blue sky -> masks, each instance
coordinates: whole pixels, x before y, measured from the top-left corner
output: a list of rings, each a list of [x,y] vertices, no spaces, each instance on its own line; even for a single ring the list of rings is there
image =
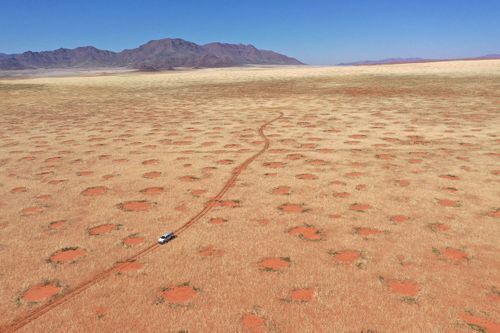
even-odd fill
[[[178,1],[128,0],[86,1],[70,0],[0,0],[0,52],[13,53],[55,49],[61,47],[71,48],[86,45],[117,51],[127,48],[133,48],[150,40],[168,37],[178,37],[198,43],[205,43],[215,41],[252,44],[259,48],[270,49],[290,55],[310,64],[333,64],[344,61],[398,57],[420,57],[433,58],[466,57],[500,52],[500,0],[302,0],[258,0],[238,1],[234,0]]]

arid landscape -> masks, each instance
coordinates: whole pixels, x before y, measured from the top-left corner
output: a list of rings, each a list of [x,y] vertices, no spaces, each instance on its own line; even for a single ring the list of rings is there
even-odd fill
[[[242,67],[149,73],[129,72],[102,75],[0,79],[0,323],[0,332],[307,332],[500,332],[500,59],[349,67]],[[176,231],[177,238],[164,246],[157,245],[157,238],[166,231]]]

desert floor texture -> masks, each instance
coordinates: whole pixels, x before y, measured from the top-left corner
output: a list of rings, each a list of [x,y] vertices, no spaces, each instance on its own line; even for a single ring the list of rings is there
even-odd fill
[[[55,332],[257,332],[500,332],[500,61],[461,61],[437,63],[354,67],[238,68],[156,73],[122,73],[99,76],[0,80],[0,331]],[[179,228],[202,211],[202,215],[175,240],[165,246],[154,246],[161,233]]]

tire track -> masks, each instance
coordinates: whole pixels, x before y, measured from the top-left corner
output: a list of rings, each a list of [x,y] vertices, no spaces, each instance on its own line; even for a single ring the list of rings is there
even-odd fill
[[[77,296],[92,286],[102,281],[114,273],[140,258],[145,256],[161,246],[155,242],[131,256],[121,261],[116,263],[111,267],[97,274],[68,291],[63,295],[52,300],[29,313],[16,319],[10,324],[0,330],[2,332],[14,332],[35,320],[56,307],[65,303]],[[252,162],[266,151],[270,145],[270,141],[264,132],[265,128],[272,123],[285,115],[279,111],[279,116],[272,119],[261,125],[258,131],[259,135],[264,139],[264,146],[256,153],[247,159],[232,171],[231,177],[227,180],[222,189],[205,205],[203,209],[184,224],[173,232],[176,238],[191,227],[215,207],[217,203],[235,184],[240,175]]]

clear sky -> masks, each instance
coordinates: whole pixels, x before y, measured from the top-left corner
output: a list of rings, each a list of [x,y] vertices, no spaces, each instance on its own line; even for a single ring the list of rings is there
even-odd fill
[[[500,52],[500,0],[249,0],[245,1],[229,0],[180,0],[176,1],[160,0],[0,0],[0,53],[17,53],[29,50],[38,51],[89,45],[116,51],[137,46],[153,39],[176,37],[199,43],[218,41],[222,42],[252,44],[259,48],[270,49],[295,57],[309,64],[333,64],[344,61],[401,57],[445,58],[474,56]]]

